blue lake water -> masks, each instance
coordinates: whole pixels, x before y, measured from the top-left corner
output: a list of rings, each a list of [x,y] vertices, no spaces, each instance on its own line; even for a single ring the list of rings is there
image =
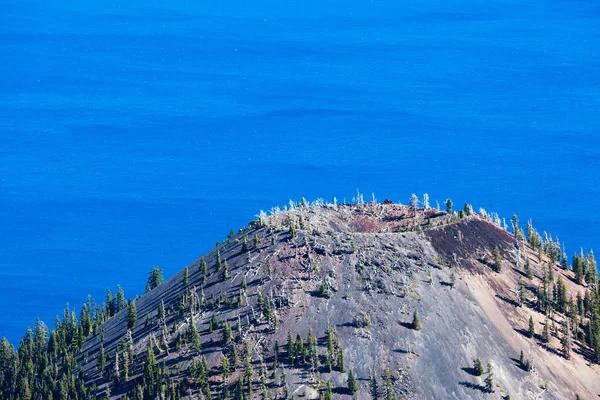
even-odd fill
[[[38,315],[51,326],[67,301],[79,310],[88,293],[103,302],[106,289],[120,283],[129,298],[143,292],[148,271],[156,264],[169,276],[211,248],[231,230],[245,225],[258,211],[302,197],[351,200],[358,188],[367,195],[407,202],[411,193],[429,193],[434,203],[451,196],[458,206],[468,202],[508,218],[514,213],[564,240],[569,254],[583,246],[599,248],[600,96],[600,7],[597,1],[387,1],[185,1],[103,2],[3,0],[0,23],[0,333],[16,343]]]

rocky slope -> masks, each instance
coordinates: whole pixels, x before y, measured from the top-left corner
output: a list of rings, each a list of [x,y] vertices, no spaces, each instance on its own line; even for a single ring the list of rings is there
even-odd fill
[[[251,365],[252,398],[318,398],[325,395],[328,381],[334,398],[371,399],[371,376],[375,376],[381,399],[389,394],[401,399],[459,399],[472,398],[555,399],[595,398],[600,392],[599,366],[591,363],[590,349],[575,340],[569,361],[563,355],[559,331],[545,344],[541,337],[545,316],[536,305],[536,292],[548,267],[565,281],[568,296],[583,295],[585,288],[574,281],[573,274],[489,220],[488,216],[472,215],[462,217],[435,209],[417,209],[395,204],[364,203],[351,205],[303,205],[260,218],[191,264],[173,277],[135,300],[138,318],[134,328],[128,331],[128,308],[121,311],[86,340],[79,358],[87,386],[96,384],[100,395],[131,398],[149,384],[146,369],[149,346],[159,365],[165,365],[158,392],[167,393],[175,386],[180,398],[202,398],[220,396],[225,386],[235,399],[240,380],[248,397],[246,373]],[[476,357],[493,368],[492,392],[473,368]],[[294,362],[286,345],[290,333],[294,343],[299,334],[306,352]],[[224,357],[231,361],[234,347],[239,360],[225,379],[222,366]],[[201,383],[196,368],[204,356],[209,369],[207,384]],[[189,324],[194,324],[199,332],[202,349],[193,348]],[[358,391],[353,395],[347,390],[350,370],[356,376]],[[123,377],[123,354],[131,351],[133,345],[134,358],[127,354],[130,365],[128,377]],[[99,372],[99,351],[102,346],[108,361],[104,371]],[[494,249],[500,253],[502,272],[494,272]],[[421,330],[415,330],[412,321],[416,309],[420,317]],[[528,321],[532,316],[536,336],[528,338]],[[519,360],[521,350],[534,367],[526,368]],[[528,280],[523,268],[528,259],[534,276]],[[557,312],[550,316],[559,327],[565,316]],[[519,281],[524,283],[524,304],[519,304]],[[224,332],[224,323],[232,326],[231,341]],[[274,343],[280,344],[275,367]],[[314,346],[308,338],[310,329],[316,339]],[[162,301],[166,316],[158,312]],[[209,273],[203,274],[203,262]]]

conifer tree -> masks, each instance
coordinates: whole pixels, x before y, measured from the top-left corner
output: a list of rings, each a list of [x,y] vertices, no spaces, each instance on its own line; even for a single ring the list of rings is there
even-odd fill
[[[186,267],[184,271],[183,281],[184,285],[187,285],[189,281],[189,269],[186,265]]]
[[[146,292],[147,292],[155,288],[163,282],[163,275],[162,271],[158,266],[154,266],[152,271],[150,272],[149,273],[149,277],[146,286]]]
[[[563,354],[566,359],[570,359],[571,355],[571,340],[570,333],[569,322],[570,321],[566,320],[563,323],[563,327],[562,346]]]
[[[375,369],[372,369],[370,376],[370,394],[372,399],[374,400],[378,400],[379,398],[379,391],[377,379],[375,371]]]
[[[523,351],[521,349],[519,361],[519,366],[520,364],[521,368],[525,368],[525,364],[524,355]]]
[[[133,301],[129,307],[129,311],[127,319],[128,325],[128,329],[132,329],[135,327],[137,319],[137,314],[135,301]]]
[[[222,377],[224,383],[227,384],[227,380],[230,374],[230,363],[228,357],[222,355],[222,361],[221,365]]]
[[[231,341],[232,337],[232,331],[230,326],[228,322],[226,322],[224,323],[223,332],[223,342],[227,344],[228,343]]]
[[[384,384],[385,396],[385,400],[394,400],[395,394],[394,396],[394,391],[392,386],[391,377],[391,373],[388,367],[384,371]]]
[[[330,381],[328,381],[326,385],[325,400],[332,400],[333,398],[332,394],[332,390]]]
[[[494,260],[494,268],[495,272],[501,272],[502,268],[502,260],[499,248],[497,245],[494,249],[494,254],[493,252]]]
[[[548,318],[546,318],[545,321],[543,330],[542,335],[542,340],[546,343],[548,343],[550,340],[549,327],[550,324]]]
[[[203,275],[203,282],[206,282],[208,273],[208,267],[206,262],[202,256],[199,267]]]
[[[166,315],[165,312],[164,301],[162,298],[160,304],[159,302],[158,311],[158,317],[160,321],[164,321]]]
[[[228,279],[229,279],[229,267],[226,261],[224,264],[223,273],[222,277],[224,281]]]
[[[472,205],[467,203],[464,207],[464,213],[466,216],[470,216],[474,214],[473,208]]]
[[[287,344],[286,348],[287,348],[288,359],[289,358],[292,364],[295,364],[296,359],[295,344],[292,335],[292,331],[288,332]]]
[[[486,389],[489,393],[493,393],[494,392],[493,377],[493,373],[491,372],[490,371],[484,381]]]
[[[102,376],[103,376],[104,370],[106,366],[106,356],[105,354],[103,345],[101,345],[98,360],[98,367],[99,375]]]
[[[513,234],[516,240],[519,241],[523,239],[521,232],[521,230],[519,227],[519,220],[518,215],[514,214],[511,220],[513,229]]]
[[[114,311],[118,312],[126,308],[127,307],[127,303],[125,297],[124,292],[120,285],[117,285],[117,294],[115,299],[116,305],[116,310]]]
[[[473,370],[474,370],[476,375],[479,376],[483,375],[484,371],[484,369],[481,360],[478,358],[477,358],[473,360]]]
[[[353,373],[351,369],[348,374],[347,383],[349,392],[352,394],[354,394],[358,391],[358,387],[357,383],[356,378]]]
[[[527,258],[525,264],[525,274],[527,277],[527,278],[531,280],[533,277],[533,271],[532,271],[530,262],[529,258]]]
[[[412,326],[414,330],[419,331],[421,330],[421,325],[418,309],[415,309],[413,316]]]
[[[519,289],[518,293],[519,297],[519,305],[522,306],[526,301],[526,293],[524,283],[520,281],[519,284]]]
[[[303,341],[299,333],[298,333],[296,337],[296,341],[294,347],[295,347],[296,357],[296,361],[300,363],[304,360],[305,353],[305,349]]]
[[[529,322],[528,335],[530,338],[534,338],[535,336],[535,325],[532,316],[530,316]]]
[[[453,203],[451,199],[449,197],[446,201],[446,210],[448,214],[452,214],[453,208]]]
[[[339,371],[343,373],[346,371],[344,357],[342,349],[339,349],[338,354],[337,364]]]
[[[202,351],[201,341],[200,334],[193,319],[194,318],[190,318],[190,321],[188,325],[187,336],[188,341],[194,350],[199,353]]]

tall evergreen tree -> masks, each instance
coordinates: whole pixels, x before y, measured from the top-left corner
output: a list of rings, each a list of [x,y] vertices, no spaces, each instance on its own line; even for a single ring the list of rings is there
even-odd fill
[[[128,325],[128,329],[132,329],[135,327],[137,320],[137,313],[135,301],[134,301],[130,304],[129,309],[129,311],[127,319]]]
[[[118,312],[122,310],[127,307],[127,301],[126,301],[124,292],[120,285],[117,285],[117,293],[115,301],[116,305],[116,312]]]
[[[358,390],[358,387],[356,379],[351,369],[348,374],[347,383],[348,389],[351,394],[355,394]]]
[[[449,197],[446,201],[446,210],[448,214],[452,214],[453,210],[453,203],[451,199]]]
[[[163,281],[163,275],[162,271],[158,266],[154,266],[152,271],[149,272],[149,277],[146,286],[146,292],[147,292],[155,288],[160,285]]]
[[[530,338],[534,338],[535,336],[535,325],[532,316],[530,316],[528,328],[528,335]]]
[[[497,245],[494,249],[493,255],[494,257],[494,270],[499,273],[502,269],[502,260],[499,247]]]
[[[371,372],[370,377],[370,394],[372,399],[374,400],[378,400],[379,398],[379,391],[376,373],[374,368]]]

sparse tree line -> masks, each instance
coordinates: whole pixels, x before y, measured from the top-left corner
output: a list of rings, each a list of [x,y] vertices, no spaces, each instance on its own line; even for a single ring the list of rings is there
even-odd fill
[[[542,237],[534,228],[530,220],[527,225],[526,235],[519,227],[517,215],[512,217],[513,234],[518,241],[526,241],[533,250],[537,252],[538,263],[542,264],[541,283],[536,287],[531,285],[527,288],[525,282],[520,281],[518,292],[518,303],[532,306],[546,316],[539,339],[542,343],[549,344],[553,336],[559,340],[561,354],[567,359],[571,357],[573,342],[577,342],[584,349],[584,354],[589,352],[591,360],[600,364],[600,290],[598,286],[598,276],[597,263],[592,249],[586,255],[583,251],[573,254],[571,265],[569,265],[566,253],[558,240],[545,232]],[[569,296],[563,276],[554,272],[555,265],[564,271],[573,271],[573,281],[585,289],[577,292],[575,297]],[[531,282],[534,277],[530,259],[526,257],[523,272],[527,280]],[[527,332],[530,338],[538,338],[534,321],[530,316]],[[535,299],[528,299],[528,289],[535,294]],[[518,264],[522,263],[519,256]]]

